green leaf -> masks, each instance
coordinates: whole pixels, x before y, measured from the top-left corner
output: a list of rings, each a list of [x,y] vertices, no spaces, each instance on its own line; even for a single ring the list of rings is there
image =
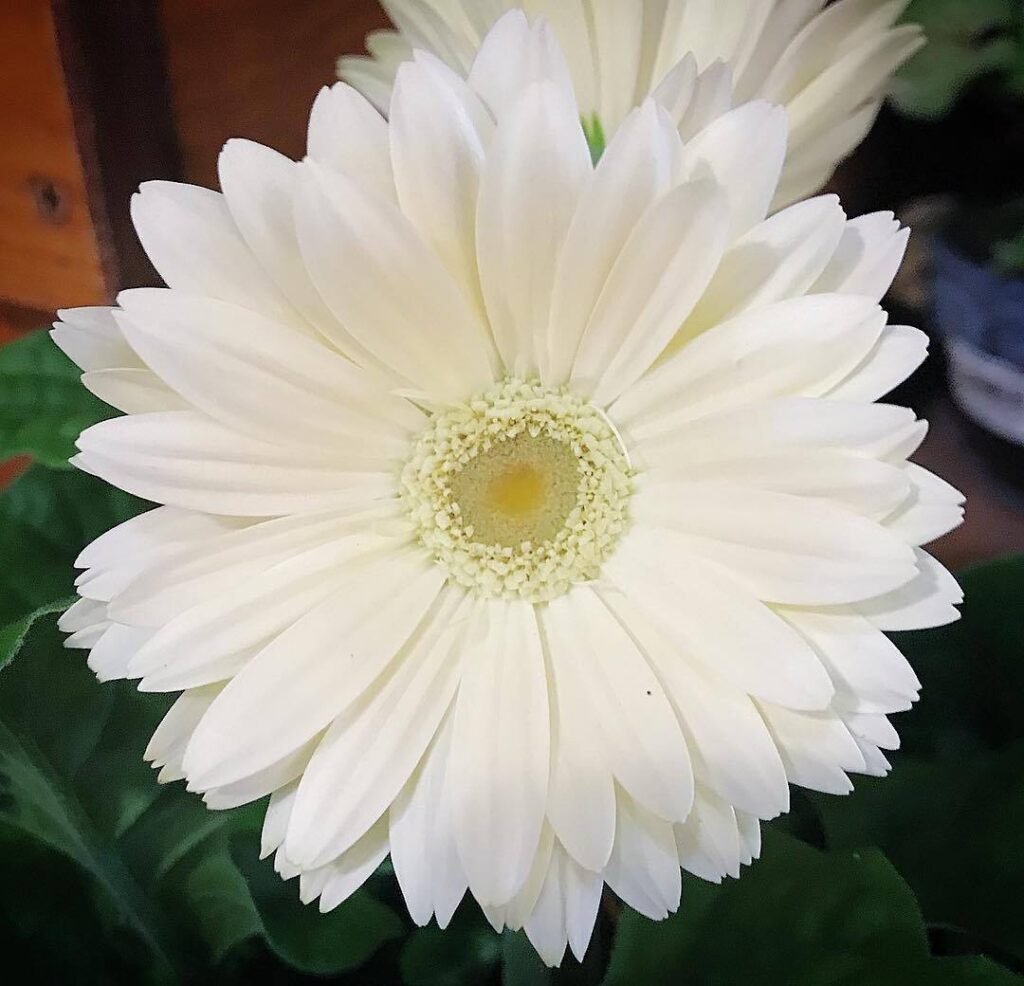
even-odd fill
[[[256,861],[263,804],[228,812],[210,812],[179,783],[162,787],[141,757],[150,736],[169,702],[169,697],[139,694],[127,683],[98,684],[78,652],[64,650],[52,615],[41,615],[22,633],[21,653],[0,672],[0,853],[14,853],[5,863],[3,888],[32,878],[24,866],[46,863],[60,904],[60,922],[92,936],[95,972],[52,981],[157,983],[202,980],[241,943],[258,936],[295,968],[319,974],[356,968],[405,928],[393,911],[364,891],[327,916],[299,904],[296,885],[283,883],[268,864]],[[8,931],[8,955],[34,951],[53,915],[44,908],[29,912],[0,892],[3,908],[21,907],[18,923]]]
[[[908,115],[928,119],[937,119],[947,114],[971,84],[986,75],[1004,73],[1009,77],[1022,52],[1022,39],[1014,36],[1014,0],[914,0],[905,13],[903,22],[921,24],[929,41],[899,72],[893,86],[892,99],[897,108]]]
[[[415,930],[404,945],[400,957],[400,968],[403,982],[408,986],[471,986],[489,980],[492,971],[502,957],[503,940],[487,923],[479,909],[466,902],[457,911],[450,925],[443,931],[434,924]]]
[[[1019,694],[1024,693],[1024,608],[1020,607],[1020,593],[1024,580],[1024,556],[1015,556],[977,567],[959,575],[965,596],[961,620],[945,628],[897,635],[896,641],[922,681],[921,699],[909,713],[897,717],[903,752],[927,758],[973,755],[988,749],[1000,749],[1024,738],[1024,719],[1020,712]]]
[[[552,982],[552,973],[543,963],[524,932],[506,931],[502,937],[502,957],[503,963],[502,986],[546,986]]]
[[[73,593],[74,561],[81,549],[94,538],[144,509],[144,502],[112,488],[94,477],[75,471],[56,471],[37,466],[29,469],[0,494],[0,557],[5,561],[0,573],[0,625],[15,621],[27,613]]]
[[[52,468],[68,468],[68,459],[75,454],[75,441],[82,430],[112,415],[114,411],[88,392],[80,381],[80,371],[54,344],[47,333],[40,331],[31,333],[0,348],[0,459],[23,453],[30,454],[37,461]]]
[[[883,850],[913,887],[928,923],[962,929],[987,946],[1024,958],[1024,790],[1024,745],[1022,741],[1000,752],[931,763],[901,759],[890,778],[858,780],[856,791],[845,800],[820,798],[819,805],[830,847],[875,845]]]
[[[298,902],[298,888],[294,881],[286,883],[274,872],[271,861],[258,859],[258,839],[250,838],[234,840],[231,854],[250,886],[263,935],[271,948],[291,966],[310,973],[325,974],[342,972],[362,965],[385,943],[400,937],[404,930],[403,923],[391,909],[363,889],[328,914],[320,914],[315,903],[304,907]]]
[[[820,983],[889,986],[919,983],[981,983],[990,965],[930,957],[922,918],[908,885],[878,850],[837,850],[824,853],[770,829],[766,834],[763,857],[739,880],[715,886],[687,878],[680,912],[663,923],[653,923],[626,910],[621,917],[605,986],[627,986],[639,982],[722,984],[755,982],[762,986],[816,986]]]
[[[44,616],[61,612],[73,602],[73,596],[68,598],[51,602],[39,607],[28,614],[0,628],[0,672],[16,657],[31,628],[37,620]]]

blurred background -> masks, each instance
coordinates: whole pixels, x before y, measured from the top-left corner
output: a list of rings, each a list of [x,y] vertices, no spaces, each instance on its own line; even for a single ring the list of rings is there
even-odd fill
[[[388,23],[375,0],[3,0],[0,9],[0,342],[48,324],[56,307],[109,303],[120,288],[156,282],[127,218],[129,196],[141,180],[160,177],[216,186],[216,155],[227,137],[244,135],[300,158],[309,105],[319,87],[332,82],[338,54],[361,51],[365,33]],[[849,215],[890,208],[914,228],[909,257],[888,303],[894,320],[919,325],[933,337],[932,358],[894,398],[932,420],[932,431],[918,459],[969,494],[967,522],[936,549],[941,560],[954,568],[1024,548],[1024,203],[1017,200],[1024,192],[1024,14],[1020,0],[914,0],[907,17],[926,25],[931,42],[904,71],[871,136],[831,182]],[[0,481],[9,481],[21,465],[11,461],[0,466]]]

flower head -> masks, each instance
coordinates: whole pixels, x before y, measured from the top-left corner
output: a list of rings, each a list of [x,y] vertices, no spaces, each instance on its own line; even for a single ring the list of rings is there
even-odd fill
[[[594,166],[558,47],[541,24],[506,59],[469,83],[428,53],[399,69],[387,124],[356,91],[341,83],[317,98],[302,164],[250,142],[229,142],[219,164],[223,194],[166,182],[145,185],[132,206],[141,241],[170,288],[123,292],[116,308],[64,311],[53,337],[83,367],[86,386],[126,414],[83,432],[76,465],[160,506],[102,536],[81,554],[80,599],[61,621],[100,679],[134,678],[145,691],[181,692],[146,751],[165,781],[183,778],[215,809],[270,796],[262,849],[325,910],[338,905],[389,855],[413,918],[446,924],[468,888],[496,926],[524,927],[546,962],[585,952],[605,882],[638,911],[658,919],[678,906],[681,868],[716,882],[759,854],[759,821],[787,810],[789,783],[842,794],[850,772],[884,774],[897,737],[885,716],[912,705],[919,682],[884,632],[955,620],[958,586],[919,546],[959,523],[959,494],[907,460],[925,432],[910,410],[875,403],[924,359],[924,335],[887,322],[878,302],[898,266],[907,237],[888,213],[848,221],[834,197],[814,199],[767,217],[785,154],[785,113],[762,102],[727,111],[684,142],[671,115],[653,99],[629,113]]]
[[[417,50],[431,51],[478,87],[521,46],[521,36],[529,30],[526,16],[547,18],[565,52],[585,129],[596,151],[639,103],[649,96],[666,109],[684,139],[693,136],[715,116],[737,104],[760,98],[785,106],[790,126],[789,152],[772,207],[779,208],[812,194],[825,184],[839,162],[859,144],[872,126],[892,75],[924,42],[918,26],[895,24],[910,0],[841,0],[825,9],[825,0],[482,0],[381,0],[397,29],[374,32],[366,40],[371,56],[342,56],[338,73],[386,112],[398,67]],[[522,11],[515,17],[499,17],[508,10]]]

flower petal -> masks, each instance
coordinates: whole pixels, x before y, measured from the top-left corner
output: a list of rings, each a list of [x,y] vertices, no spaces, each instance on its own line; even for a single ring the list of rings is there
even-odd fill
[[[512,898],[527,879],[540,836],[547,793],[549,769],[549,716],[547,686],[539,631],[532,605],[522,602],[490,601],[477,609],[464,656],[464,671],[456,702],[452,748],[448,779],[452,786],[453,819],[459,853],[475,897],[483,904],[502,905]]]

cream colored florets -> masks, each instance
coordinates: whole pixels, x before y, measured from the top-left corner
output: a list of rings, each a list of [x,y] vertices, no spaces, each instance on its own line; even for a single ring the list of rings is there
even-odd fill
[[[401,494],[423,544],[456,582],[484,596],[542,601],[561,594],[573,584],[594,579],[625,528],[632,481],[628,459],[617,435],[604,414],[567,390],[511,378],[462,404],[439,411],[416,443],[401,476]]]

